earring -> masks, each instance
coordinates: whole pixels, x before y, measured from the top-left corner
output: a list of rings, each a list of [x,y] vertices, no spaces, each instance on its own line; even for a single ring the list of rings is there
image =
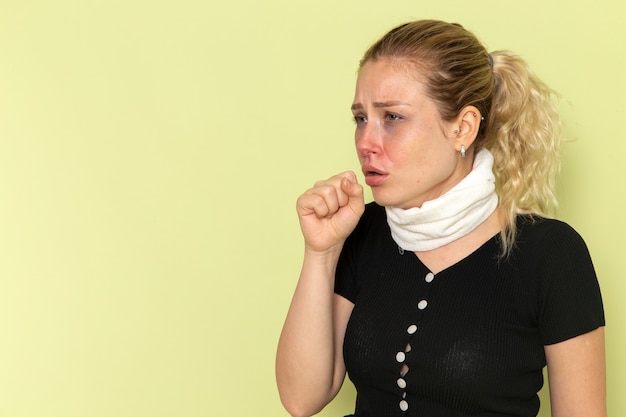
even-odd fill
[[[476,117],[477,117],[477,114],[474,112],[472,112],[473,116]],[[483,121],[485,120],[484,116],[481,116],[481,120]]]
[[[455,129],[453,132],[455,135],[459,133],[459,129]]]
[[[465,158],[466,154],[466,150],[465,145],[462,144],[460,149],[460,153],[462,158]]]

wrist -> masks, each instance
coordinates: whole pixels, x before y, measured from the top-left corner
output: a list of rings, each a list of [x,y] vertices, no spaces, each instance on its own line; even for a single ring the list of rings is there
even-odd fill
[[[337,261],[343,247],[343,242],[342,242],[323,249],[319,249],[309,245],[305,244],[304,252],[305,258],[309,258],[313,260],[322,261]]]
[[[305,270],[313,271],[314,270],[329,276],[334,277],[335,270],[337,265],[343,244],[338,244],[324,250],[319,250],[308,247],[305,247],[303,266]]]

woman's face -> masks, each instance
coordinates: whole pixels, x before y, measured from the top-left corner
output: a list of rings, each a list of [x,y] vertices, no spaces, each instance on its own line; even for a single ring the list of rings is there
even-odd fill
[[[406,209],[420,206],[425,202],[439,197],[461,180],[469,171],[467,162],[461,159],[455,131],[460,126],[456,121],[448,122],[441,119],[435,102],[425,94],[425,88],[419,80],[420,75],[405,63],[389,60],[367,61],[362,67],[358,77],[352,110],[356,121],[355,141],[358,155],[366,183],[371,187],[374,198],[378,204]]]

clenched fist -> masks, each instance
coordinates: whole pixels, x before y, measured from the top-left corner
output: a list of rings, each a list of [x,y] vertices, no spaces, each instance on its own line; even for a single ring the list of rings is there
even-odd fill
[[[297,199],[297,211],[307,250],[323,252],[342,244],[356,226],[364,210],[364,201],[363,188],[357,181],[356,175],[349,171],[334,176],[326,180],[318,182]]]

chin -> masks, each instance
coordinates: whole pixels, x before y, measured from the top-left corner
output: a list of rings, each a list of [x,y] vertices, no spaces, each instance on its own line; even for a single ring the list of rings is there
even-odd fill
[[[383,193],[379,191],[378,192],[374,189],[372,189],[372,195],[374,200],[378,205],[383,206],[394,206],[398,203],[395,199],[391,198]]]
[[[396,198],[392,198],[391,196],[385,195],[381,193],[377,193],[373,191],[372,193],[374,201],[381,206],[389,207],[393,207],[405,210],[411,209],[417,207],[421,207],[421,204],[412,204],[408,200],[401,201]]]

